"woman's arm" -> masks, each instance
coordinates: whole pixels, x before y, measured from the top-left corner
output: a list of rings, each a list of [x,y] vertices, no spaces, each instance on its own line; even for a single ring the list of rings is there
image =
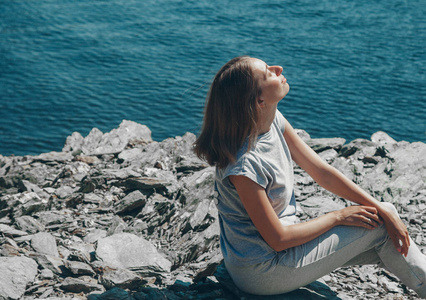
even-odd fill
[[[339,196],[356,203],[367,206],[375,207],[384,221],[388,232],[395,246],[402,254],[406,255],[410,243],[407,229],[401,220],[392,212],[350,180],[339,171],[325,162],[300,138],[286,119],[284,136],[290,150],[293,160],[303,169],[320,185],[331,192]]]
[[[244,206],[255,226],[263,238],[271,248],[278,252],[292,247],[300,245],[312,240],[337,225],[342,225],[357,226],[372,229],[378,226],[381,222],[377,214],[377,210],[373,207],[361,206],[351,206],[339,211],[331,212],[307,222],[286,226],[282,226],[277,216],[270,203],[265,190],[259,185],[247,177],[239,175],[231,175],[230,180],[235,187]]]

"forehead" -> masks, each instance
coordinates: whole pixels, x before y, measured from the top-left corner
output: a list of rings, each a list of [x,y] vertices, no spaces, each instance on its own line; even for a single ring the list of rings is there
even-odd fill
[[[267,64],[263,61],[259,59],[253,58],[251,60],[251,65],[253,72],[254,76],[257,78],[264,78],[264,76]]]

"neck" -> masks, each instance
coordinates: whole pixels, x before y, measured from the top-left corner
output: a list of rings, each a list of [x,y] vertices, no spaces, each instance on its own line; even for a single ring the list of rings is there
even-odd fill
[[[271,106],[269,107],[262,107],[260,110],[260,115],[258,127],[258,134],[261,134],[265,133],[269,131],[275,117],[276,109],[277,111],[277,106]]]

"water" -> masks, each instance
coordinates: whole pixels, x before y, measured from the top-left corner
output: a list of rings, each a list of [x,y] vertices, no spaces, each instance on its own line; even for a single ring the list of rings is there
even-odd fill
[[[398,140],[426,142],[426,53],[426,6],[423,0],[354,1],[338,0],[321,1],[311,0],[290,1],[160,0],[103,0],[89,1],[67,0],[0,0],[0,153],[4,155],[23,155],[62,150],[66,137],[77,131],[86,136],[94,126],[105,132],[117,127],[124,118],[148,125],[155,140],[199,131],[204,103],[209,84],[216,71],[230,58],[244,54],[261,58],[269,64],[281,64],[292,90],[278,107],[295,127],[305,129],[314,137],[368,138],[376,131],[383,130]]]

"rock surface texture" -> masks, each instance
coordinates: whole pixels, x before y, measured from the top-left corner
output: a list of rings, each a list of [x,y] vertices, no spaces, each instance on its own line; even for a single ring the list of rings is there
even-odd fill
[[[375,266],[357,266],[339,269],[307,286],[288,294],[266,297],[258,297],[243,293],[234,286],[221,262],[222,258],[219,247],[219,229],[213,189],[214,169],[198,159],[191,151],[196,135],[190,133],[158,142],[152,140],[150,130],[145,126],[124,120],[120,127],[105,134],[94,128],[86,138],[75,132],[68,138],[62,152],[43,153],[37,156],[0,156],[0,299],[280,299],[417,299],[414,293],[402,285],[392,274]],[[378,199],[395,204],[412,237],[425,254],[426,246],[426,145],[422,143],[397,142],[381,131],[366,140],[358,139],[348,143],[342,138],[311,139],[305,131],[297,131],[320,156]],[[295,167],[295,189],[299,216],[304,220],[351,204],[334,196],[321,188],[300,168]]]

